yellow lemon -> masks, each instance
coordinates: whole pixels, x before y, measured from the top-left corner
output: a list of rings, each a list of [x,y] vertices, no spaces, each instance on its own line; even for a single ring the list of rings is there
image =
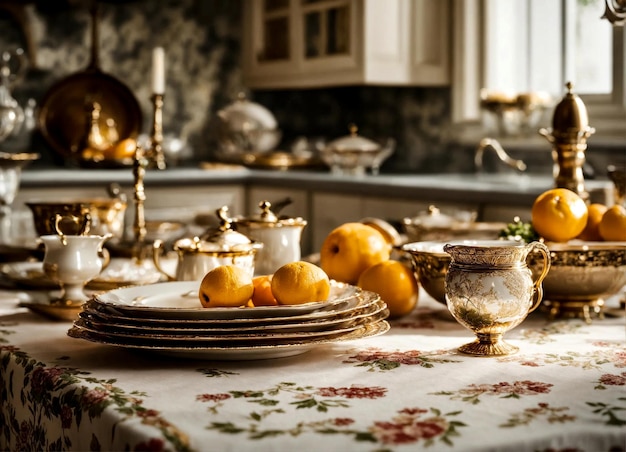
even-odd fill
[[[360,223],[353,222],[342,224],[329,233],[323,242],[320,253],[320,266],[331,279],[351,284],[356,284],[360,275],[364,270],[377,263],[389,260],[392,247],[380,231],[370,226]]]
[[[205,307],[237,307],[246,305],[253,295],[254,289],[252,278],[248,272],[240,267],[232,265],[223,265],[215,268],[208,272],[201,281],[199,293],[199,297],[201,304]]]
[[[296,261],[281,266],[273,275],[271,281],[271,290],[278,303],[282,305],[294,305],[327,300],[330,292],[330,283],[328,275],[319,267],[311,263],[303,261]]]
[[[588,213],[588,207],[582,198],[577,194],[570,190],[562,188],[554,188],[546,191],[539,195],[534,201],[531,212],[531,218],[532,225],[536,232],[547,241],[562,242],[566,242],[577,237],[584,229],[587,223]]]
[[[619,205],[614,205],[605,212],[598,226],[599,233],[602,238],[607,241],[626,241],[626,207]]]
[[[604,214],[608,208],[604,204],[596,203],[588,205],[588,219],[585,228],[577,238],[586,241],[600,241],[602,238],[599,232],[599,224]]]
[[[419,290],[419,286],[413,271],[399,261],[389,260],[374,265],[365,270],[360,276],[357,285],[363,289],[380,294],[382,300],[386,302],[390,312],[390,318],[395,318],[403,316],[409,313],[417,306]]]

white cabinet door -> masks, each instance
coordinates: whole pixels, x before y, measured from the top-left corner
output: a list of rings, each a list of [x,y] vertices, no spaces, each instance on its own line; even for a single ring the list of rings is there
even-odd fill
[[[244,82],[249,88],[302,88],[362,84],[415,85],[447,85],[450,81],[450,0],[244,0],[243,55],[242,63]]]

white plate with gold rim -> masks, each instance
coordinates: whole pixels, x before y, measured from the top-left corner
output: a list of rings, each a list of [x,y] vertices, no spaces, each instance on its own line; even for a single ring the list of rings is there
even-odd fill
[[[149,335],[190,337],[217,336],[226,336],[236,334],[293,333],[300,333],[335,330],[361,324],[376,318],[385,318],[389,315],[386,303],[376,296],[378,301],[363,309],[357,311],[352,315],[335,315],[328,318],[315,319],[307,322],[283,323],[268,324],[264,323],[244,324],[237,326],[218,324],[198,326],[194,324],[188,325],[183,323],[165,324],[135,324],[121,323],[115,320],[101,317],[96,313],[86,311],[80,312],[80,318],[88,323],[91,329],[103,332],[110,332],[115,334],[122,333],[140,336]],[[376,295],[371,292],[369,294]]]
[[[251,307],[226,307],[206,308],[201,305],[198,295],[200,285],[200,281],[176,281],[116,289],[100,294],[96,294],[93,299],[96,304],[105,308],[107,312],[135,317],[158,319],[178,319],[182,320],[205,319],[231,319],[229,320],[252,318],[286,317],[336,309],[344,304],[356,300],[361,291],[358,287],[331,281],[330,297],[325,301],[314,302],[297,305],[288,305]]]
[[[217,344],[226,346],[251,344],[256,345],[279,343],[286,341],[297,341],[315,338],[330,337],[350,332],[367,324],[385,319],[389,315],[388,310],[384,309],[374,315],[342,326],[310,331],[291,330],[285,331],[264,330],[260,331],[244,331],[234,330],[225,333],[215,334],[211,332],[197,333],[182,333],[166,331],[162,333],[157,333],[150,331],[135,331],[118,330],[113,327],[103,329],[94,325],[89,319],[79,318],[74,322],[73,327],[82,329],[94,334],[105,335],[126,342],[132,343],[137,340],[148,340],[156,344],[177,345],[191,345],[195,346]]]
[[[100,303],[94,299],[87,301],[83,306],[83,311],[87,314],[93,314],[104,322],[115,324],[120,324],[141,327],[170,328],[228,328],[235,329],[254,326],[287,325],[301,325],[341,318],[350,317],[368,309],[380,301],[380,296],[374,292],[359,290],[357,296],[352,297],[344,303],[340,303],[332,308],[313,311],[302,314],[285,316],[281,315],[281,311],[272,311],[276,316],[261,316],[241,318],[196,318],[190,319],[182,318],[136,316],[131,313],[120,312],[116,309]],[[263,309],[263,307],[245,308],[251,310]],[[221,308],[226,309],[239,310],[239,308]]]
[[[366,324],[352,331],[338,334],[332,337],[291,340],[287,340],[281,343],[257,345],[250,344],[229,346],[215,345],[175,345],[171,346],[148,340],[136,340],[132,343],[105,335],[93,333],[77,327],[71,327],[67,334],[71,337],[85,340],[96,343],[120,347],[125,349],[146,351],[180,358],[204,360],[251,360],[280,358],[294,356],[307,352],[320,345],[329,344],[372,337],[384,334],[390,329],[389,323],[383,320]]]

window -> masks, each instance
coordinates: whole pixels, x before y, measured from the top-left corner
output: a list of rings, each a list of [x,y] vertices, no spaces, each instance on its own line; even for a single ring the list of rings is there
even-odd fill
[[[557,101],[564,95],[566,81],[574,82],[574,91],[582,97],[589,112],[591,125],[596,128],[598,134],[626,136],[626,73],[625,69],[626,51],[624,27],[614,25],[602,18],[606,0],[454,0],[454,14],[455,28],[458,32],[454,39],[454,59],[453,120],[458,123],[476,122],[480,116],[479,105],[480,88],[488,88],[520,92],[534,90],[547,91]]]

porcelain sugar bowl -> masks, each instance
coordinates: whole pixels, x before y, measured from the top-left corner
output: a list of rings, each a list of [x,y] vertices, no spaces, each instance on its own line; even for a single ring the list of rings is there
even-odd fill
[[[269,201],[265,200],[259,203],[260,212],[248,218],[235,219],[236,229],[250,238],[263,244],[263,248],[258,252],[255,271],[258,274],[273,274],[281,265],[300,260],[301,256],[301,236],[307,221],[299,217],[278,217],[271,209],[272,205]]]
[[[443,248],[452,258],[445,280],[445,291],[448,309],[453,316],[460,324],[474,332],[477,338],[474,342],[459,347],[460,352],[477,356],[489,356],[506,355],[517,352],[518,348],[501,340],[503,334],[521,323],[529,313],[538,307],[542,299],[542,282],[550,268],[550,255],[546,246],[541,242],[524,243],[515,241],[493,240],[479,240],[447,243]],[[539,252],[542,259],[541,271],[534,275],[526,263],[529,253]]]
[[[169,274],[162,266],[161,259],[164,249],[164,241],[156,240],[153,245],[153,261],[158,270],[162,273],[171,281],[187,281],[200,280],[211,270],[221,265],[236,265],[246,270],[252,276],[254,276],[256,256],[257,252],[263,248],[263,244],[252,240],[245,235],[233,229],[232,219],[228,217],[228,209],[225,205],[216,211],[220,223],[216,229],[208,231],[200,237],[196,236],[192,238],[181,238],[174,243],[173,250],[177,255],[177,262],[175,275]]]

